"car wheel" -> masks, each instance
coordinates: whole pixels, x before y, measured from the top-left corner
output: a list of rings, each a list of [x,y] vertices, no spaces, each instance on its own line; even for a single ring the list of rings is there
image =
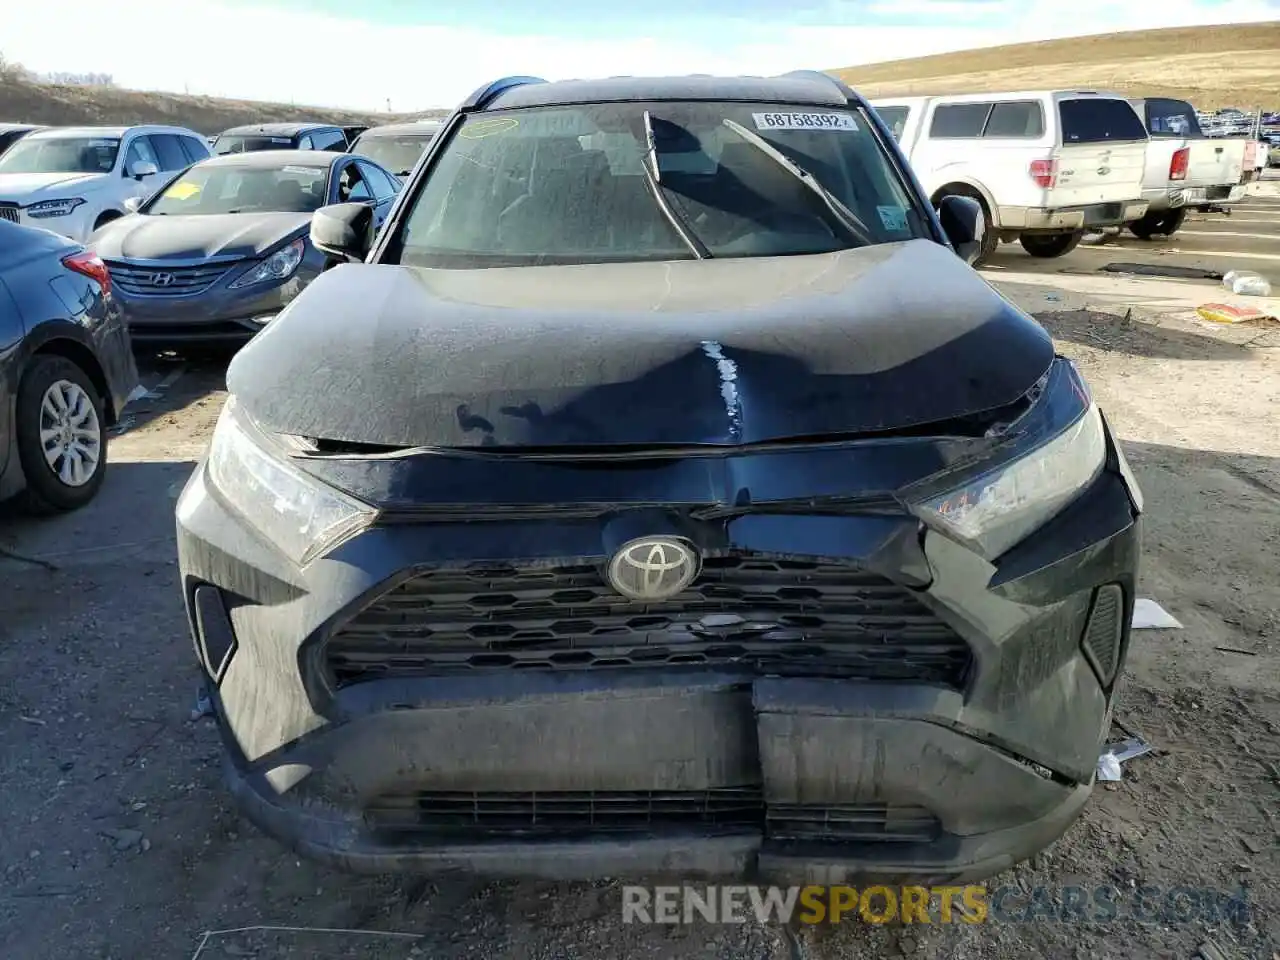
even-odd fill
[[[1159,225],[1164,214],[1148,212],[1141,218],[1127,225],[1128,230],[1136,237],[1142,240],[1150,240],[1153,235],[1159,232]]]
[[[1073,250],[1079,243],[1083,236],[1083,232],[1078,231],[1069,233],[1053,234],[1022,234],[1019,239],[1021,244],[1028,254],[1041,258],[1054,258],[1062,256]]]
[[[37,355],[23,373],[17,394],[15,431],[20,462],[26,479],[24,495],[28,509],[42,513],[75,510],[94,498],[104,479],[107,457],[103,398],[85,371],[69,360],[60,356]]]
[[[1158,232],[1166,236],[1171,236],[1179,230],[1185,221],[1186,215],[1186,208],[1179,208],[1179,209],[1166,212],[1158,224]]]

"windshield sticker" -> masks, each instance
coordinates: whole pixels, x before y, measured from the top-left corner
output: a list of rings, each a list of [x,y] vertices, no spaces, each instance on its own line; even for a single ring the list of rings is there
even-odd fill
[[[876,206],[881,221],[886,230],[893,231],[904,231],[908,229],[908,224],[906,212],[904,208],[893,206]]]
[[[201,192],[201,187],[199,184],[190,182],[181,182],[173,185],[166,193],[167,199],[185,200]]]
[[[113,139],[97,139],[88,141],[88,146],[91,148],[111,148],[119,146],[119,140]]]
[[[757,130],[824,130],[857,131],[858,127],[853,116],[846,113],[792,113],[754,113],[753,118]]]
[[[291,138],[285,137],[271,137],[270,140],[271,143],[286,144],[290,144],[293,142]]]
[[[297,166],[285,166],[281,169],[283,173],[296,174],[317,177],[323,175],[323,171],[318,168]]]
[[[515,118],[495,118],[478,121],[468,125],[459,131],[459,136],[468,139],[479,139],[508,131],[518,126],[520,122]]]

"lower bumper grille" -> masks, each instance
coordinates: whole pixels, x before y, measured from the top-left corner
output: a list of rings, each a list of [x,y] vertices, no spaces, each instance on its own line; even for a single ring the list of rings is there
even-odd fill
[[[745,829],[763,830],[771,839],[836,842],[930,842],[941,834],[939,823],[926,809],[878,804],[765,806],[760,787],[744,786],[693,791],[597,791],[518,793],[480,792],[402,792],[381,795],[365,807],[365,820],[373,830],[386,836],[407,839],[412,835],[442,839],[470,837],[513,838],[564,837],[585,834],[634,834],[686,829],[702,831]]]
[[[430,571],[413,576],[368,604],[326,641],[324,656],[336,688],[372,679],[444,675],[476,671],[617,669],[674,666],[744,668],[771,675],[929,683],[959,688],[972,661],[969,647],[907,589],[852,565],[738,555],[706,559],[700,576],[686,592],[668,601],[639,603],[616,594],[593,565],[523,568],[494,566]]]

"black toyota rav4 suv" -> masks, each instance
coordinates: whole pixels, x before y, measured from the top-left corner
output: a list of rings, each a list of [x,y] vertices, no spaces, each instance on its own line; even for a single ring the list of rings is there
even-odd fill
[[[1127,645],[1139,548],[1140,492],[1084,380],[1041,327],[971,270],[984,219],[975,200],[950,196],[933,210],[889,132],[860,96],[821,73],[767,78],[633,78],[553,83],[515,77],[480,89],[443,125],[379,231],[362,204],[322,207],[310,227],[314,246],[345,262],[323,274],[229,365],[229,397],[206,455],[176,505],[181,578],[198,656],[227,749],[229,782],[251,820],[300,851],[361,871],[446,869],[564,877],[678,874],[951,880],[986,876],[1042,849],[1071,825],[1088,799]]]

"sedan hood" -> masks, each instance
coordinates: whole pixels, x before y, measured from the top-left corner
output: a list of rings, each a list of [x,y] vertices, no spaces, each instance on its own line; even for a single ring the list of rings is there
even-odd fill
[[[730,445],[903,430],[988,411],[1019,401],[1053,362],[1053,342],[1038,324],[1008,303],[947,247],[918,240],[814,256],[463,270],[434,270],[359,264],[340,266],[321,275],[277,320],[236,356],[228,370],[228,387],[255,422],[274,432],[378,446],[515,447]]]
[[[106,174],[63,173],[0,173],[0,200],[17,202],[23,205],[49,199],[64,199],[81,195],[88,190],[95,188],[108,178]]]
[[[305,232],[311,220],[310,213],[275,212],[217,215],[153,216],[134,214],[112,222],[95,233],[90,244],[102,258],[117,260],[195,260],[209,258],[247,258],[260,256],[293,234]]]

